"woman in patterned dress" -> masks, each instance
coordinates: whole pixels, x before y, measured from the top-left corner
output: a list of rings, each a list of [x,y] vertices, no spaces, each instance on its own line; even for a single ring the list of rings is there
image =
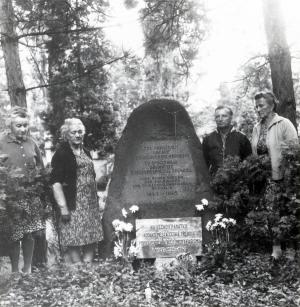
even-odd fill
[[[60,211],[60,220],[59,224],[60,238],[60,243],[64,247],[67,258],[73,263],[82,262],[92,262],[96,243],[100,241],[103,237],[102,232],[101,215],[98,201],[94,167],[89,153],[83,146],[83,141],[85,133],[85,128],[82,122],[78,118],[65,119],[64,125],[61,128],[61,134],[64,141],[57,150],[54,155],[51,162],[52,166],[51,180],[55,199]]]
[[[262,91],[264,92],[257,93],[254,98],[255,99],[256,109],[260,120],[253,130],[251,143],[253,154],[258,156],[269,155],[271,162],[271,166],[272,176],[265,192],[265,197],[280,192],[281,188],[280,182],[284,179],[284,171],[282,165],[282,152],[284,147],[289,144],[298,143],[297,131],[289,119],[279,116],[276,112],[277,100],[274,94],[269,91]],[[274,259],[278,259],[282,253],[280,240],[274,238],[273,243],[273,247],[272,256]],[[274,210],[278,209],[276,203],[273,203]]]
[[[28,193],[22,196],[18,191],[11,191],[11,193],[15,193],[16,199],[13,204],[9,203],[6,205],[7,215],[2,210],[1,218],[3,223],[2,230],[6,220],[10,224],[9,229],[6,229],[6,238],[9,243],[9,254],[12,266],[12,272],[19,272],[19,265],[20,243],[21,241],[24,261],[23,273],[30,273],[31,269],[35,238],[45,231],[45,222],[42,216],[42,212],[43,206],[40,197],[37,193],[33,192]],[[9,125],[10,131],[2,135],[0,139],[0,154],[8,156],[2,164],[8,168],[14,168],[18,173],[20,177],[20,183],[22,182],[22,178],[29,181],[40,173],[38,172],[43,169],[43,163],[40,151],[36,143],[29,135],[29,117],[25,108],[15,107],[11,111]]]

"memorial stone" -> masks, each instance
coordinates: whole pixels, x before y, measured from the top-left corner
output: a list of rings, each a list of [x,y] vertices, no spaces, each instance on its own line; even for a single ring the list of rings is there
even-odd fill
[[[139,219],[154,219],[173,218],[196,217],[195,204],[200,203],[203,198],[211,200],[211,191],[209,187],[209,174],[203,156],[201,144],[195,132],[193,125],[185,108],[179,102],[172,100],[162,99],[149,101],[135,109],[129,118],[115,151],[115,161],[103,217],[104,240],[107,245],[107,253],[112,250],[113,231],[112,224],[113,219],[122,219],[121,212],[123,208],[128,209],[133,205],[139,206]],[[204,211],[202,215],[202,237],[204,242],[210,237],[205,228],[206,223],[211,216],[210,212]]]
[[[136,226],[137,258],[141,259],[148,258],[172,258],[177,255],[189,253],[194,256],[198,256],[201,255],[202,249],[202,232],[201,217],[189,217],[187,218],[176,218],[154,219],[136,219]]]

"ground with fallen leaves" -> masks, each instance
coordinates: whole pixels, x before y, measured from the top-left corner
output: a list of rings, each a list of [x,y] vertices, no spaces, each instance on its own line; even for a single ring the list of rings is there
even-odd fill
[[[273,307],[279,306],[286,307],[300,306],[300,266],[298,262],[289,262],[284,259],[276,263],[272,262],[267,255],[251,254],[239,259],[233,259],[227,264],[217,267],[201,260],[196,266],[189,263],[182,263],[176,267],[159,272],[151,265],[140,265],[134,269],[131,265],[118,262],[114,260],[100,261],[90,266],[85,265],[75,266],[57,265],[49,269],[33,273],[29,275],[2,275],[0,282],[0,306],[73,306],[189,306],[226,307],[230,306]],[[145,292],[148,282],[151,290],[151,301],[146,301]]]

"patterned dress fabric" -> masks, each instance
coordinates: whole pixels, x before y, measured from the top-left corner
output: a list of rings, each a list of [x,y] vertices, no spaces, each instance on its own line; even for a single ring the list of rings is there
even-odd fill
[[[20,201],[17,206],[24,212],[20,215],[17,215],[14,219],[14,226],[12,227],[12,231],[11,235],[13,241],[17,241],[23,238],[24,234],[31,233],[41,230],[45,228],[45,221],[42,220],[42,210],[43,206],[39,196],[35,195],[31,195],[31,197]]]
[[[82,246],[100,241],[103,237],[102,231],[101,212],[98,204],[96,183],[94,178],[93,163],[89,157],[83,152],[80,156],[76,155],[77,169],[77,182],[76,207],[75,211],[71,211],[71,220],[67,223],[61,223],[60,232],[60,240],[62,246]]]
[[[22,197],[16,200],[15,204],[16,210],[8,216],[6,212],[2,211],[0,215],[0,241],[4,241],[8,242],[21,240],[25,234],[31,233],[45,229],[45,222],[42,216],[43,214],[43,206],[40,197],[37,193],[33,192],[31,193],[27,193]],[[0,154],[8,154],[8,158],[4,166],[12,166],[18,168],[20,175],[24,176],[29,179],[33,176],[37,175],[38,168],[43,168],[43,163],[41,154],[36,143],[29,137],[24,141],[19,141],[14,138],[13,135],[2,135],[0,139]]]
[[[264,124],[262,124],[261,127],[259,139],[257,145],[257,154],[260,155],[267,155],[268,153],[268,149],[266,143],[267,130],[268,130],[266,125]]]

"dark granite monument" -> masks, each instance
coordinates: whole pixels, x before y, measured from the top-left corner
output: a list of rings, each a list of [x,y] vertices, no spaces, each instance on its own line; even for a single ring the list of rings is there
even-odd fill
[[[162,99],[149,101],[135,109],[129,118],[115,152],[115,162],[111,180],[108,191],[108,195],[103,217],[104,239],[110,252],[113,233],[112,220],[122,218],[121,208],[129,209],[132,205],[139,205],[139,219],[150,219],[195,217],[197,213],[195,207],[204,198],[209,201],[212,195],[209,186],[209,174],[203,156],[201,144],[196,134],[192,123],[186,110],[181,104],[173,100]],[[207,210],[202,213],[202,236],[204,243],[209,237],[205,226],[211,215]]]

